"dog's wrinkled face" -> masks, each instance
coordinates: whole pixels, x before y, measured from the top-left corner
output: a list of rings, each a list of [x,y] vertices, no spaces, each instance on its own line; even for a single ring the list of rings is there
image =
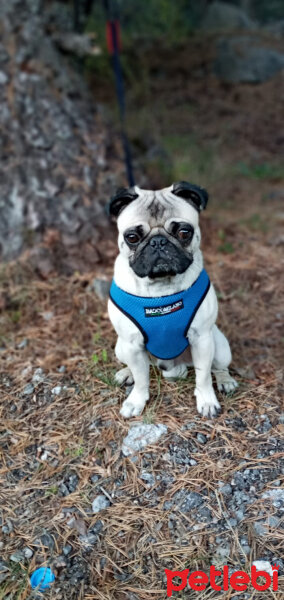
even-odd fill
[[[118,218],[117,223],[119,234],[118,242],[120,253],[128,259],[129,264],[137,276],[153,279],[172,276],[185,272],[194,260],[194,254],[199,247],[200,241],[200,232],[198,224],[198,213],[206,206],[208,197],[204,190],[186,182],[180,182],[162,190],[154,191],[142,190],[137,187],[128,189],[119,190],[110,203],[110,213]]]

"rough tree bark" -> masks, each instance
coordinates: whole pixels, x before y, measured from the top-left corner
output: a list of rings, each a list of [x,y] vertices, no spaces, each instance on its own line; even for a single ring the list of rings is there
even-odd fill
[[[2,260],[17,258],[23,250],[29,249],[30,260],[37,266],[43,276],[47,276],[54,266],[68,272],[78,268],[88,268],[101,258],[99,241],[105,228],[109,226],[105,211],[106,200],[120,181],[123,167],[119,157],[109,151],[111,136],[93,97],[91,97],[83,78],[60,52],[55,41],[59,23],[61,30],[72,31],[72,16],[66,5],[38,0],[0,0],[0,7],[0,253]]]

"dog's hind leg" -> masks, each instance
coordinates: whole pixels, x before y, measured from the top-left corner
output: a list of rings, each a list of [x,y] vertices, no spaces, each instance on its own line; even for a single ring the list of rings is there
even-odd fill
[[[134,380],[131,372],[129,368],[130,367],[125,367],[116,372],[115,377],[115,381],[120,385],[132,385]]]
[[[217,387],[219,391],[227,393],[233,392],[238,386],[238,383],[230,376],[228,368],[231,362],[232,358],[230,347],[227,339],[224,334],[220,331],[216,325],[214,325],[213,330],[214,345],[215,347],[214,356],[212,366],[212,371],[216,379]]]
[[[187,375],[187,368],[185,364],[175,364],[173,360],[169,360],[167,361],[163,360],[159,360],[157,364],[157,365],[162,371],[163,377],[170,380],[173,379],[186,379]]]

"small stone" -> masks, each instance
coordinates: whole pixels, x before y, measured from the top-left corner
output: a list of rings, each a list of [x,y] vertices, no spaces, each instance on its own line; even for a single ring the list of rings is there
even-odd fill
[[[62,387],[60,386],[54,386],[56,387],[52,388],[51,392],[52,394],[57,396],[60,395],[61,391],[62,391]]]
[[[95,534],[99,534],[102,531],[103,527],[103,523],[100,519],[99,521],[98,519],[91,529],[91,532]]]
[[[36,385],[44,381],[44,373],[42,368],[37,368],[32,378],[33,383]]]
[[[220,488],[220,492],[224,495],[227,496],[231,496],[232,494],[232,486],[229,484],[225,484]]]
[[[207,443],[208,439],[207,441],[207,436],[201,433],[198,433],[196,438],[199,443],[203,444],[203,445]]]
[[[67,566],[67,562],[65,557],[61,555],[62,556],[57,557],[54,563],[55,568],[63,568]]]
[[[8,535],[13,532],[13,525],[9,518],[6,519],[6,524],[2,526],[2,532],[7,535]]]
[[[96,535],[92,533],[88,533],[88,534],[79,536],[79,539],[83,545],[87,547],[91,547],[94,546],[98,539]]]
[[[230,555],[230,546],[228,545],[226,546],[221,546],[217,547],[216,552],[217,554],[223,558],[228,558]]]
[[[28,341],[27,339],[23,339],[17,346],[18,349],[22,349],[26,348],[27,344],[28,346]]]
[[[69,495],[70,492],[68,488],[65,484],[66,483],[61,483],[58,489],[60,494],[60,495],[65,496]]]
[[[108,498],[104,495],[103,494],[99,495],[94,499],[92,503],[92,507],[93,513],[97,513],[109,507],[110,506],[110,502]]]
[[[284,424],[284,413],[282,413],[279,417],[279,422],[282,424]]]
[[[19,563],[23,561],[24,559],[24,555],[22,551],[20,550],[18,551],[17,551],[11,555],[10,554],[10,559],[12,562]]]
[[[238,522],[242,521],[244,518],[244,513],[242,509],[240,509],[236,511],[235,515]]]
[[[46,312],[42,313],[42,316],[45,321],[49,321],[54,317],[54,313],[50,311],[48,312]]]
[[[278,508],[278,503],[284,503],[284,488],[280,489],[276,488],[273,488],[262,494],[262,498],[265,499],[272,499],[273,503],[274,506]]]
[[[269,575],[273,576],[273,573],[271,565],[268,561],[258,560],[257,560],[252,563],[255,568],[256,566],[257,571],[266,571]]]
[[[32,383],[28,383],[24,388],[23,393],[23,395],[32,395],[34,391],[34,389],[35,389],[33,384]]]
[[[181,509],[182,512],[188,512],[195,508],[199,506],[204,502],[204,498],[201,494],[194,492],[190,492],[186,497],[182,504]]]
[[[149,444],[155,443],[161,436],[167,432],[167,427],[162,424],[152,425],[154,424],[144,424],[140,423],[132,426],[129,430],[127,436],[123,439],[122,451],[124,456],[128,456],[142,449]]]
[[[8,76],[2,71],[0,71],[0,85],[5,85],[8,81]]]
[[[278,527],[281,521],[281,519],[273,515],[269,515],[267,519],[267,521],[268,525],[272,528],[274,528]]]
[[[72,546],[70,544],[66,544],[63,548],[63,554],[66,556],[68,556],[72,550]]]
[[[266,535],[267,532],[263,521],[258,521],[254,522],[253,526],[256,534],[261,537]]]
[[[91,483],[97,483],[99,481],[100,477],[99,475],[95,474],[96,475],[92,475],[90,479],[91,481]]]
[[[66,367],[64,365],[60,365],[62,366],[58,367],[57,371],[60,373],[65,373],[66,371]]]
[[[141,475],[140,476],[142,480],[147,482],[150,486],[153,486],[155,483],[155,478],[152,474],[147,472],[148,471],[142,471]]]
[[[27,559],[31,559],[34,553],[33,552],[29,547],[25,547],[23,550],[24,557]]]

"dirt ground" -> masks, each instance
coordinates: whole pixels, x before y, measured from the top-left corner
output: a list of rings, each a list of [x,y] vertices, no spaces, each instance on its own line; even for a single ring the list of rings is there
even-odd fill
[[[1,266],[0,325],[0,439],[1,523],[0,598],[14,600],[33,598],[28,578],[37,566],[51,565],[57,577],[52,589],[43,597],[66,600],[164,600],[167,596],[164,569],[209,569],[210,564],[248,571],[254,559],[280,564],[278,592],[219,592],[208,589],[198,593],[188,590],[174,596],[179,598],[276,599],[284,598],[283,467],[283,389],[282,384],[283,338],[281,312],[283,305],[283,234],[281,228],[283,197],[279,152],[282,141],[278,78],[258,86],[223,86],[211,75],[199,77],[200,63],[189,81],[178,71],[174,81],[169,77],[171,65],[164,76],[151,75],[147,113],[141,105],[143,98],[139,90],[130,99],[130,137],[143,140],[143,148],[136,147],[136,164],[143,164],[141,183],[168,186],[162,163],[168,164],[170,177],[185,178],[207,186],[212,198],[202,219],[203,247],[206,267],[219,297],[219,323],[231,342],[233,354],[232,370],[240,385],[233,397],[221,397],[223,413],[213,422],[197,415],[193,393],[194,379],[192,371],[186,381],[166,382],[154,368],[151,379],[151,399],[143,415],[131,422],[162,423],[169,429],[157,443],[126,459],[120,450],[130,425],[118,413],[126,391],[114,385],[113,376],[117,367],[114,357],[115,336],[107,317],[106,300],[99,300],[91,287],[94,277],[110,278],[117,245],[112,237],[105,241],[105,263],[92,272],[38,279],[25,256],[15,264]],[[92,502],[99,493],[106,497],[109,506],[99,513],[92,513]],[[134,123],[134,105],[140,115]],[[157,153],[149,152],[148,147],[157,147]]]

